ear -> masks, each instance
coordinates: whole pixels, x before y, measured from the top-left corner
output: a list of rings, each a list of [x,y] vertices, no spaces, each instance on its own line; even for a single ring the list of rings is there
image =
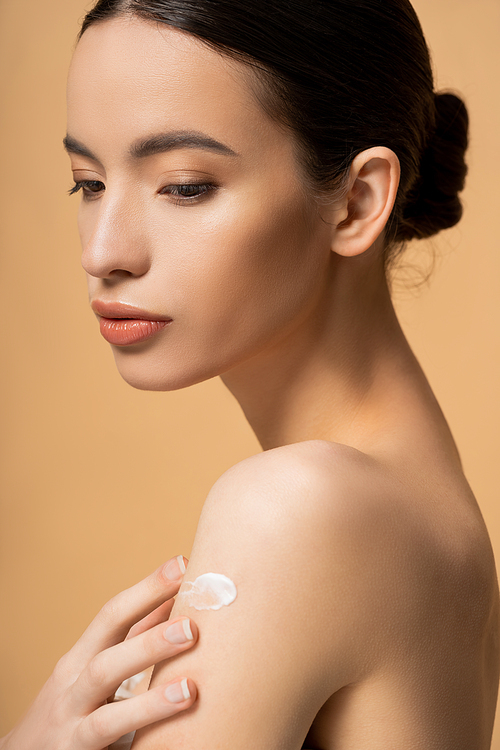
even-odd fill
[[[400,166],[399,159],[393,151],[384,147],[375,147],[361,153],[354,159],[350,170],[348,190],[340,208],[336,203],[335,229],[332,235],[331,249],[340,256],[351,257],[361,254],[370,248],[382,233],[391,214],[395,202],[400,180]]]

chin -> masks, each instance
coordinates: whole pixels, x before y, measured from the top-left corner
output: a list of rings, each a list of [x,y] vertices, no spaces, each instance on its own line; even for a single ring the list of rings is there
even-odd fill
[[[177,371],[168,363],[161,363],[147,364],[143,362],[134,361],[115,352],[115,360],[118,371],[124,381],[135,389],[147,391],[173,391],[185,388],[215,377],[220,374],[216,367],[202,368],[198,367],[190,369],[186,368]]]

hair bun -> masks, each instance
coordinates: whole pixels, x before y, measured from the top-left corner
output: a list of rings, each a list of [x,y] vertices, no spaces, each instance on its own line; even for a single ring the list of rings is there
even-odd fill
[[[467,109],[463,101],[452,93],[438,93],[434,95],[436,110],[436,128],[428,143],[422,157],[420,168],[420,177],[407,196],[407,202],[403,210],[403,217],[398,230],[398,240],[423,239],[431,236],[458,223],[462,217],[463,209],[458,194],[463,190],[467,173],[465,154],[468,144],[469,119]]]

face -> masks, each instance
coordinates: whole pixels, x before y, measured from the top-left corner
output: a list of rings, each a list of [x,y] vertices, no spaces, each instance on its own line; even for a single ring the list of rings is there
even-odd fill
[[[89,27],[78,44],[70,70],[68,89],[68,137],[66,141],[76,185],[81,193],[79,228],[83,250],[82,263],[87,275],[90,300],[106,339],[111,343],[120,373],[134,387],[155,390],[180,388],[240,367],[289,338],[308,319],[324,292],[329,262],[330,227],[319,216],[317,205],[308,194],[296,154],[294,138],[268,117],[256,100],[248,67],[213,51],[193,37],[173,29],[133,18],[117,18]]]

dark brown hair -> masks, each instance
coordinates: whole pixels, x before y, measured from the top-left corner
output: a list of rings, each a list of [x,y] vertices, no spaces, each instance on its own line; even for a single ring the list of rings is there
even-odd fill
[[[90,25],[117,16],[129,14],[188,32],[214,48],[254,66],[267,93],[265,106],[272,116],[294,132],[303,153],[308,176],[318,191],[331,191],[342,187],[354,157],[365,149],[384,145],[396,152],[401,164],[401,181],[394,209],[386,230],[386,264],[409,239],[429,237],[459,222],[463,210],[458,194],[463,189],[467,170],[464,157],[468,142],[468,114],[464,103],[452,93],[435,93],[429,53],[418,18],[409,0],[99,0],[83,21],[80,36]]]

